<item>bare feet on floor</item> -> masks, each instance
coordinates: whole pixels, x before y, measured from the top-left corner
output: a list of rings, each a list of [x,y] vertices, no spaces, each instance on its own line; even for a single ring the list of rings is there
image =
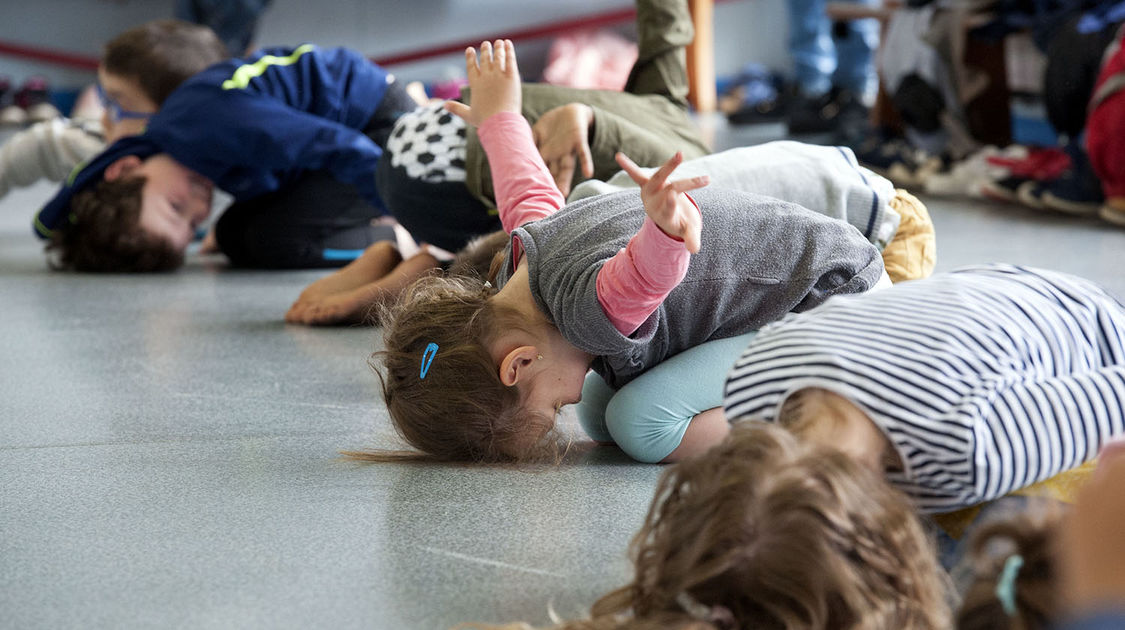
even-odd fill
[[[314,282],[305,289],[286,313],[285,320],[290,323],[313,325],[333,325],[363,322],[372,304],[362,301],[368,292],[363,289],[382,279],[392,272],[402,259],[394,245],[388,241],[381,241],[368,247],[360,257],[339,270]]]

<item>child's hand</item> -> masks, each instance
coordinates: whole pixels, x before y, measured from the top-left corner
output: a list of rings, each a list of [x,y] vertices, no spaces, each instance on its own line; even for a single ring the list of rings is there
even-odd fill
[[[576,168],[580,168],[584,177],[589,178],[593,176],[593,162],[589,145],[589,132],[595,114],[590,106],[578,103],[571,103],[546,111],[532,127],[533,136],[540,153],[553,177],[558,188],[564,197],[569,195]]]
[[[1125,538],[1122,534],[1121,523],[1125,515],[1125,495],[1121,492],[1125,479],[1125,449],[1112,443],[1100,453],[1097,468],[1091,480],[1087,482],[1059,531],[1060,544],[1059,561],[1059,591],[1063,596],[1064,604],[1074,614],[1088,613],[1119,604],[1125,596],[1125,574],[1120,570],[1125,557]]]
[[[700,250],[701,228],[701,218],[699,210],[683,193],[706,186],[709,182],[709,176],[699,176],[667,183],[667,177],[683,160],[682,152],[678,152],[650,177],[646,176],[635,163],[623,153],[619,152],[615,155],[617,162],[641,188],[641,194],[646,213],[665,233],[683,240],[687,250],[692,253],[696,253]]]
[[[471,47],[466,50],[466,68],[471,94],[471,106],[455,101],[446,101],[444,109],[460,117],[473,126],[478,126],[491,116],[500,112],[508,112],[521,113],[522,93],[514,49],[511,40],[496,40],[493,45],[486,41],[481,44],[479,62],[475,50]]]

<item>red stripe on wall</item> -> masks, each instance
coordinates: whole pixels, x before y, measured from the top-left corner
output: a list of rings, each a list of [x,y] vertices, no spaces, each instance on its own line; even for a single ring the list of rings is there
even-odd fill
[[[439,45],[413,51],[373,57],[373,61],[383,66],[390,66],[464,51],[467,47],[479,45],[481,41],[496,39],[501,37],[517,41],[543,38],[575,30],[593,28],[632,21],[637,13],[634,8],[619,10],[512,31],[500,35],[484,36],[455,43]],[[95,70],[99,63],[99,58],[25,44],[0,41],[0,54],[86,70]],[[727,0],[713,0],[717,3]]]

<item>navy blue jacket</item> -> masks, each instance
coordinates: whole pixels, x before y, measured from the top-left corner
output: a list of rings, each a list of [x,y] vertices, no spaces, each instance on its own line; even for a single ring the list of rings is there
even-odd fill
[[[127,155],[145,157],[164,152],[205,177],[240,201],[282,188],[307,170],[325,170],[341,182],[352,184],[374,206],[384,208],[375,188],[374,168],[383,151],[362,132],[379,105],[393,76],[355,52],[344,48],[322,49],[307,43],[297,48],[263,49],[244,60],[232,59],[212,66],[186,81],[170,95],[141,136],[120,140],[76,170],[52,200],[38,214],[33,224],[37,234],[45,238],[68,222],[70,201],[75,193],[102,180],[105,169],[117,159]]]

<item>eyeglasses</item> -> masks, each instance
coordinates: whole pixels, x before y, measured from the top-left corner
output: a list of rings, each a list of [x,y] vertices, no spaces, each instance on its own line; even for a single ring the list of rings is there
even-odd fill
[[[116,122],[129,119],[146,120],[150,119],[154,113],[141,112],[137,112],[124,109],[106,93],[103,87],[100,83],[96,83],[96,89],[99,100],[108,113],[111,121]]]

